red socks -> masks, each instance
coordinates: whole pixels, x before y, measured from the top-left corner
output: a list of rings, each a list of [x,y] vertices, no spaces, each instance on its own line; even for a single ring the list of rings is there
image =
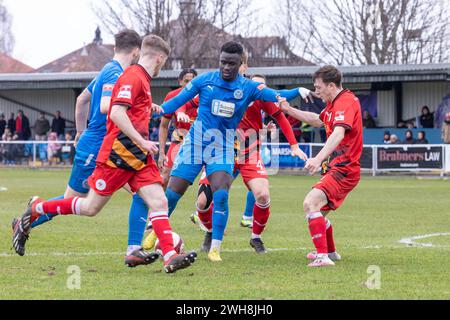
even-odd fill
[[[80,214],[81,202],[79,197],[75,197],[73,198],[41,202],[33,205],[33,209],[31,221],[32,222],[39,218],[40,215],[45,214],[54,214],[65,215]]]
[[[159,241],[159,244],[163,253],[163,256],[166,256],[166,254],[175,252],[174,247],[172,234],[172,230],[170,225],[167,211],[161,211],[159,212],[155,212],[150,214],[150,219],[152,223],[153,230],[154,230]]]
[[[328,252],[327,236],[326,229],[326,223],[325,219],[321,213],[317,212],[318,213],[310,213],[308,216],[309,227],[310,233],[312,237],[312,240],[316,248],[318,254],[327,254]]]
[[[269,218],[270,214],[270,202],[264,205],[262,205],[256,202],[254,206],[253,213],[253,234],[257,235],[261,235],[264,230]]]
[[[210,231],[212,231],[212,220],[213,204],[211,204],[209,208],[205,210],[201,210],[197,209],[199,219],[205,227],[207,229]]]
[[[333,228],[331,223],[328,219],[324,219],[326,220],[326,235],[327,241],[328,253],[332,253],[337,251],[336,250],[333,235]]]

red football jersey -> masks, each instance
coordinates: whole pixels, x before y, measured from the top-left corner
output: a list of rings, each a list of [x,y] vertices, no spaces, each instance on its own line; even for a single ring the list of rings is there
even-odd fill
[[[151,77],[143,67],[139,65],[133,65],[124,71],[117,81],[112,93],[110,113],[113,105],[122,105],[128,107],[127,114],[136,130],[147,140],[149,136],[149,123],[151,115],[152,98],[150,88]],[[107,133],[105,137],[97,159],[98,163],[105,163],[110,166],[130,170],[141,170],[147,163],[148,152],[144,150],[120,131],[120,130],[108,116],[107,127]]]
[[[363,148],[363,131],[361,109],[359,100],[350,90],[343,90],[334,100],[332,103],[328,103],[326,107],[320,114],[320,119],[324,122],[327,138],[331,135],[336,126],[343,126],[346,130],[344,138],[338,146],[331,156],[331,167],[344,168],[350,169],[357,167],[359,171],[360,164],[360,160]]]
[[[173,122],[176,129],[181,129],[189,131],[192,123],[194,122],[197,117],[198,113],[199,98],[197,97],[187,103],[182,107],[178,110],[184,111],[183,112],[190,117],[191,121],[192,122],[188,123],[178,122],[176,116],[177,112],[170,114],[164,115],[165,118],[169,119],[173,118]],[[176,96],[181,92],[183,88],[179,88],[170,92],[169,92],[164,100],[164,102],[168,101]]]

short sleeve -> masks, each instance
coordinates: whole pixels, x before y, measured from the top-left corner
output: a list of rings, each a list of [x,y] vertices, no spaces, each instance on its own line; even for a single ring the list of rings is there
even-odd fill
[[[111,72],[104,80],[102,88],[102,97],[111,97],[115,85],[119,78],[120,74],[117,72]]]
[[[355,116],[356,112],[355,108],[358,106],[355,102],[356,97],[352,98],[348,97],[350,98],[342,99],[335,102],[334,109],[334,113],[333,128],[337,126],[342,126],[348,131],[352,130]]]
[[[92,94],[93,94],[94,89],[96,82],[96,78],[94,78],[87,87],[86,89]]]

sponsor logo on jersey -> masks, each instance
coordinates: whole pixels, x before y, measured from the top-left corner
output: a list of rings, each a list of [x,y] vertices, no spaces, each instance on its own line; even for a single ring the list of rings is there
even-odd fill
[[[343,111],[337,111],[335,115],[335,121],[344,121],[345,119],[345,112]]]
[[[117,98],[130,99],[132,98],[132,93],[131,95],[132,87],[131,85],[125,85],[120,88]]]

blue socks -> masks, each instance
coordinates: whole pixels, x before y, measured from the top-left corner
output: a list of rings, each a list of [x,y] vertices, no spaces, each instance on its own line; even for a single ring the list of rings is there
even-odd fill
[[[245,211],[243,214],[244,217],[249,219],[252,218],[253,214],[253,211],[255,203],[255,199],[254,195],[252,191],[248,191],[246,203]]]
[[[228,201],[229,193],[225,190],[218,190],[213,194],[214,206],[213,216],[212,220],[213,224],[213,230],[212,239],[222,241],[225,230],[227,223],[229,214]]]
[[[142,240],[146,227],[149,209],[143,199],[137,194],[135,194],[130,208],[129,219],[128,244],[128,246],[141,246]]]
[[[36,227],[46,223],[50,221],[56,216],[59,214],[45,214],[47,215],[42,215],[36,220],[31,224],[31,228],[33,229]],[[60,200],[64,199],[64,195],[58,197],[50,199],[47,201]]]
[[[168,202],[168,214],[169,218],[170,218],[177,205],[178,202],[181,198],[183,196],[173,191],[169,188],[167,188],[165,194],[167,198]]]

